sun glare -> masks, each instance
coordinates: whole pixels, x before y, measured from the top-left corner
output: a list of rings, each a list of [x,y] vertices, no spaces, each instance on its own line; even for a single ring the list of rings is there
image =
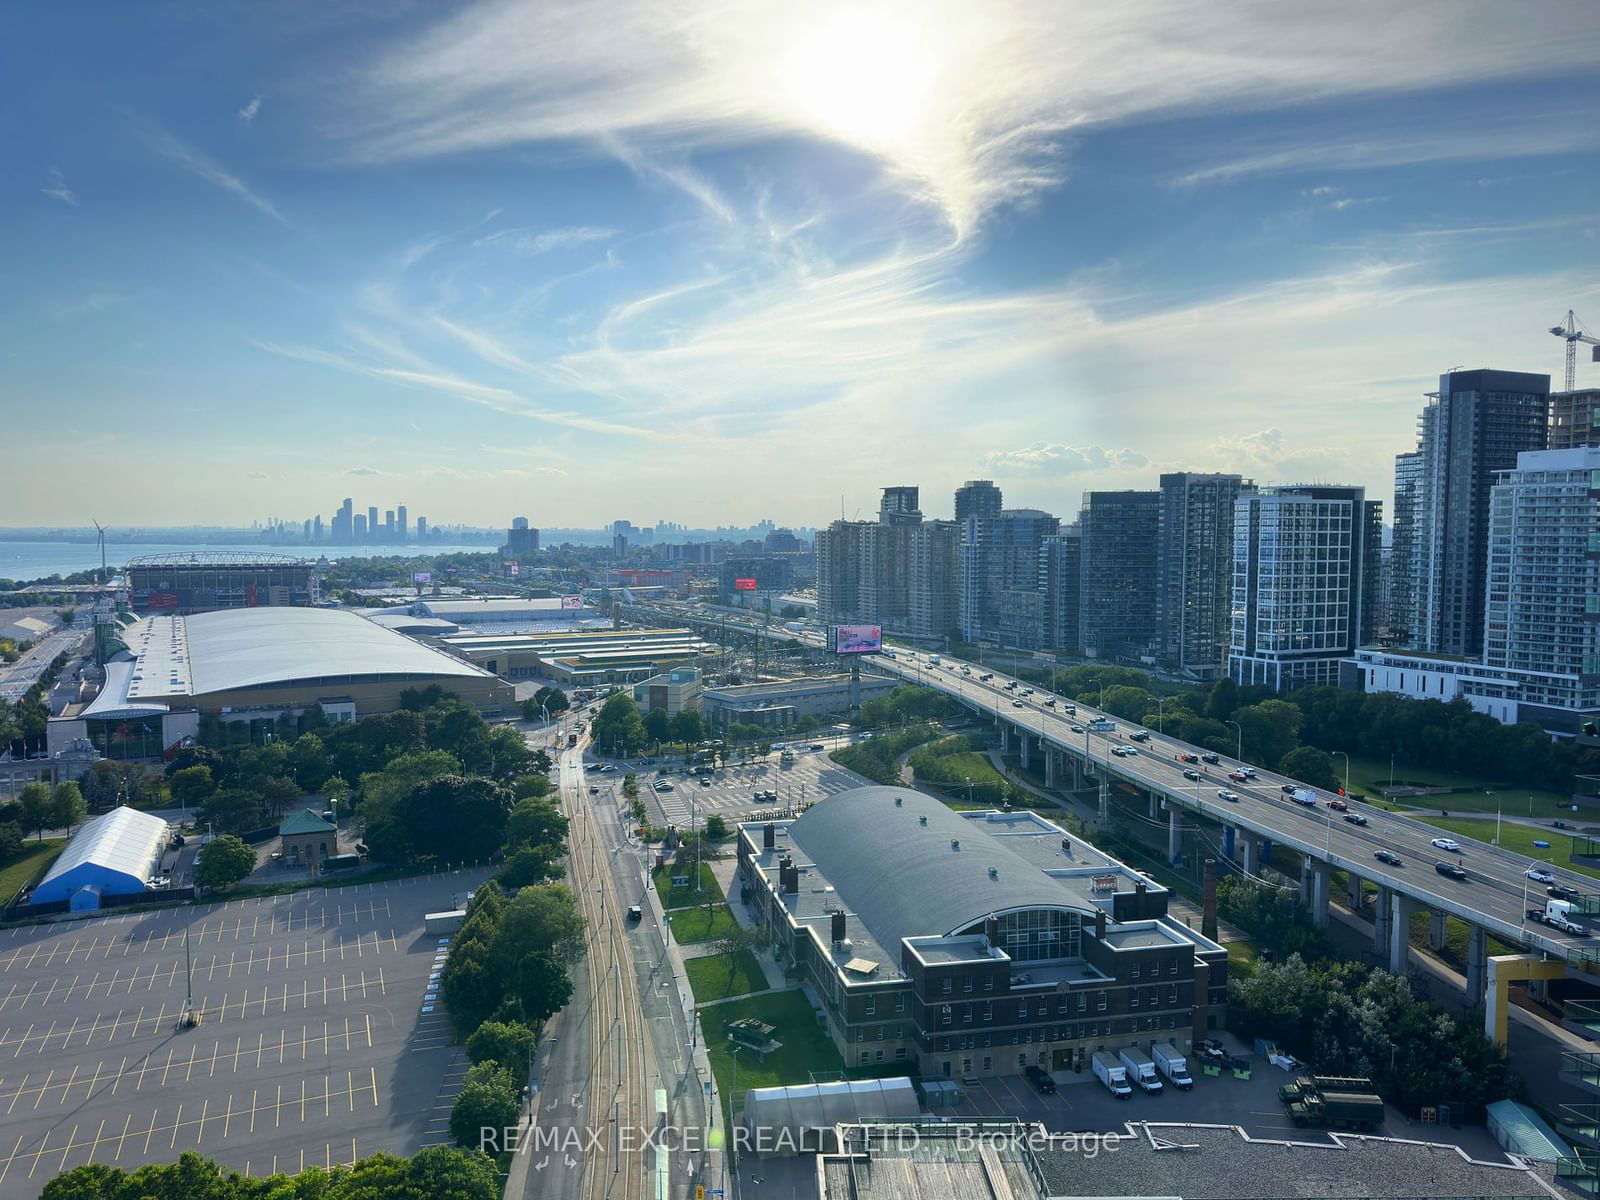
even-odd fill
[[[881,152],[895,153],[909,150],[928,116],[938,65],[923,31],[915,22],[862,11],[844,11],[830,16],[803,33],[787,56],[784,75],[791,101],[808,122],[843,140]]]

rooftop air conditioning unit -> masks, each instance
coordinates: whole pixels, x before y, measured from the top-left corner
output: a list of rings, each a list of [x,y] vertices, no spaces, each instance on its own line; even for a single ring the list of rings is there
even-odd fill
[[[958,839],[951,839],[950,846],[953,851],[959,851],[960,847],[960,843]]]

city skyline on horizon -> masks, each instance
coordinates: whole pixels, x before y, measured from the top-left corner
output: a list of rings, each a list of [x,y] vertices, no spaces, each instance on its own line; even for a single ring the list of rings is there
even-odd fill
[[[1172,1],[1162,21],[1013,0],[974,14],[956,3],[826,3],[803,12],[735,11],[693,2],[667,27],[620,0],[584,12],[481,1],[450,10],[259,7],[238,21],[202,9],[108,8],[86,29],[50,6],[14,6],[6,15],[20,41],[77,45],[70,59],[23,61],[0,86],[30,116],[7,171],[5,241],[19,286],[8,290],[0,414],[32,419],[7,521],[58,525],[83,512],[151,526],[190,510],[241,523],[302,497],[376,484],[447,525],[540,506],[552,527],[591,521],[599,479],[611,511],[644,513],[669,492],[683,521],[823,522],[845,494],[847,517],[887,478],[986,479],[1052,512],[1072,512],[1082,491],[1151,487],[1162,471],[1236,472],[1267,483],[1337,480],[1389,496],[1392,455],[1410,447],[1420,398],[1453,365],[1560,374],[1562,347],[1547,331],[1569,311],[1600,321],[1600,284],[1581,253],[1600,235],[1591,200],[1600,175],[1600,30],[1578,0],[1544,6],[1536,23],[1491,2],[1401,11],[1375,2],[1307,8],[1288,24],[1271,5]],[[121,471],[82,472],[63,490],[57,463],[87,458],[182,463],[129,488]],[[146,69],[173,46],[191,67],[176,75]],[[1584,358],[1578,384],[1600,386],[1600,369]]]

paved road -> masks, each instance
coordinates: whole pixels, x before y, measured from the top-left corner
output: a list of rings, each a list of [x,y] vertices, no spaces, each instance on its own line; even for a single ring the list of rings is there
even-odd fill
[[[87,635],[81,629],[68,629],[47,636],[28,650],[14,663],[0,669],[0,700],[13,702],[21,698],[45,672],[56,657],[63,653],[75,650]]]

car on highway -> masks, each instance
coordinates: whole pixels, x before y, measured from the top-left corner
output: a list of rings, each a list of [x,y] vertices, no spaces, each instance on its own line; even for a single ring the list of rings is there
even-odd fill
[[[1201,779],[1201,773],[1192,769],[1183,771],[1183,775],[1186,780],[1197,781]]]
[[[1015,699],[1011,702],[1013,707],[1018,708],[1024,707],[1023,701],[1019,699]]]
[[[1466,880],[1468,876],[1466,871],[1456,863],[1440,861],[1435,864],[1436,871],[1440,874],[1456,880]]]
[[[1240,798],[1238,794],[1228,789],[1219,789],[1216,794],[1221,799],[1228,802],[1238,802]]]
[[[1126,757],[1135,756],[1139,753],[1136,748],[1129,746],[1117,746],[1112,749],[1112,755],[1119,757]]]
[[[822,751],[826,749],[825,745],[822,743],[812,743],[809,748],[812,751]]]
[[[1555,880],[1552,873],[1538,866],[1534,866],[1527,869],[1524,873],[1527,878],[1538,883],[1549,885],[1554,884]]]
[[[1328,801],[1326,805],[1330,810],[1341,812],[1349,812],[1348,804],[1344,800],[1335,798]]]
[[[585,772],[598,772],[601,768],[601,764],[597,763],[590,763],[585,765]]]
[[[617,767],[612,764],[603,764],[600,769],[602,773],[614,773],[617,771]]]
[[[1239,771],[1234,771],[1229,773],[1228,778],[1232,781],[1242,783],[1247,782],[1249,777]]]
[[[1378,861],[1391,866],[1399,867],[1404,865],[1402,859],[1396,854],[1388,850],[1379,850],[1374,853],[1374,858]]]
[[[1359,826],[1365,826],[1369,824],[1369,820],[1367,816],[1363,814],[1355,812],[1346,812],[1344,816],[1344,820],[1349,823]]]
[[[1212,765],[1216,765],[1220,763],[1220,758],[1217,754],[1211,753],[1207,753],[1200,756],[1202,762]]]
[[[1567,886],[1556,884],[1546,888],[1547,895],[1553,898],[1570,901],[1578,900],[1580,894],[1577,889]]]
[[[1431,840],[1431,845],[1439,849],[1455,853],[1461,853],[1461,845],[1453,839],[1444,837],[1436,837]]]
[[[1130,740],[1142,743],[1148,742],[1151,735],[1148,731],[1139,731],[1128,734]]]
[[[1052,696],[1043,701],[1044,706],[1051,708],[1055,707],[1057,703],[1057,699]]]
[[[1298,790],[1297,785],[1292,782],[1282,784],[1280,790],[1284,794],[1291,795]]]
[[[1251,779],[1257,778],[1257,772],[1254,768],[1246,766],[1239,767],[1240,773]]]

